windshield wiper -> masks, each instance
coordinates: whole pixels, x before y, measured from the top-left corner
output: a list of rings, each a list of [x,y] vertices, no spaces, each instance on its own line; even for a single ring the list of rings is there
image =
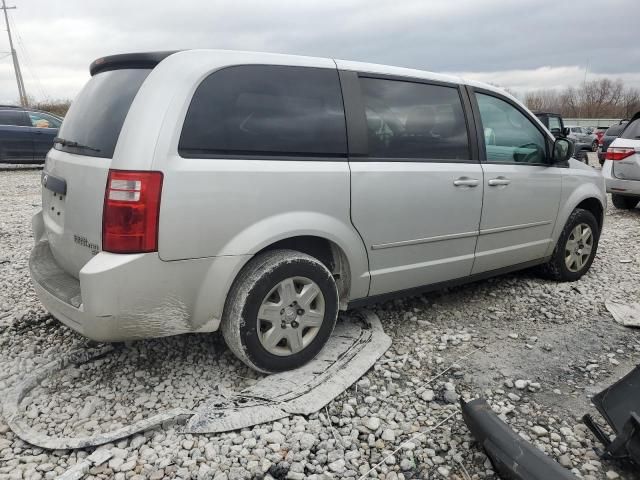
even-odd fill
[[[85,149],[97,152],[100,152],[100,149],[99,149],[85,145],[79,144],[78,142],[74,141],[67,140],[60,137],[55,137],[53,141],[55,143],[59,143],[64,146],[82,149]]]

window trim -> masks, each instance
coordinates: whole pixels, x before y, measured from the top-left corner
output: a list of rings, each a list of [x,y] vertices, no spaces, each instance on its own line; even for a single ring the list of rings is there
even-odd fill
[[[525,166],[536,166],[559,167],[563,165],[555,164],[551,161],[551,153],[555,139],[552,140],[548,133],[542,129],[527,111],[507,97],[497,92],[479,87],[467,85],[466,88],[470,98],[473,113],[478,133],[477,137],[480,161],[484,164],[495,164]],[[524,115],[530,122],[542,135],[546,142],[545,162],[540,163],[504,162],[487,160],[486,155],[486,148],[484,138],[484,134],[478,134],[483,131],[483,126],[476,94],[481,94],[494,97],[507,103]]]
[[[347,124],[349,155],[349,160],[355,162],[393,162],[416,163],[457,163],[478,164],[480,160],[477,144],[476,133],[470,104],[464,92],[464,85],[450,82],[406,76],[373,73],[362,71],[351,71],[341,70],[341,82],[343,78],[348,88],[343,88],[344,101]],[[468,142],[469,159],[454,159],[387,157],[375,157],[369,155],[365,108],[360,81],[360,78],[369,78],[373,79],[397,81],[452,88],[457,90],[465,122]]]
[[[282,64],[254,63],[241,63],[229,65],[210,71],[196,85],[189,99],[188,105],[183,115],[179,126],[180,132],[177,143],[175,147],[178,157],[185,159],[208,159],[251,160],[292,161],[324,161],[343,162],[348,161],[349,153],[349,142],[347,122],[347,114],[341,79],[338,68],[305,66]],[[226,153],[220,150],[211,150],[208,154],[201,149],[189,149],[179,148],[188,113],[198,88],[210,77],[226,69],[246,66],[253,67],[284,67],[334,71],[338,76],[338,86],[343,106],[345,129],[346,153],[334,153],[320,152],[316,153],[304,152],[273,152],[247,151],[233,150]]]

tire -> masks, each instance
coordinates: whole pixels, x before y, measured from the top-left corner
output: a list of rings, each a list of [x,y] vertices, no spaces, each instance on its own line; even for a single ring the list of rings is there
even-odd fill
[[[582,277],[589,269],[596,255],[600,232],[598,223],[594,215],[588,210],[577,208],[571,213],[559,238],[550,260],[539,268],[539,272],[543,277],[562,282],[575,281]],[[582,253],[581,257],[581,265],[575,262],[570,268],[567,264],[570,258],[566,253],[572,242],[572,234],[578,226],[584,225],[588,226],[592,232],[591,249],[587,258],[583,253],[584,249],[576,245],[576,249]]]
[[[225,341],[233,353],[248,366],[263,373],[274,373],[298,368],[314,358],[327,342],[334,328],[337,318],[339,302],[337,287],[330,271],[316,258],[294,250],[274,250],[259,255],[250,260],[236,278],[226,299],[221,328]],[[270,343],[282,336],[281,340],[274,344]],[[309,304],[308,298],[317,292]]]
[[[588,151],[586,150],[581,150],[578,152],[578,156],[577,159],[582,162],[588,164]]]
[[[625,196],[616,194],[612,194],[612,202],[615,207],[619,209],[627,209],[627,210],[635,208],[639,201],[640,201],[640,197],[636,196]]]

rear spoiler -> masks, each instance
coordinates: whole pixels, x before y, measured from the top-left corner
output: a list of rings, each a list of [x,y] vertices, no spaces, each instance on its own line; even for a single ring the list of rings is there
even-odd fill
[[[148,52],[121,54],[108,56],[99,58],[92,62],[89,69],[92,76],[102,72],[121,69],[153,69],[156,65],[169,56],[178,51],[161,51],[159,52]]]

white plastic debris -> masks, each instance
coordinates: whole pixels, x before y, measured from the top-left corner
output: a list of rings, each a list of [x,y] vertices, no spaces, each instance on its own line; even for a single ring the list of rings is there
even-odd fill
[[[625,304],[611,301],[606,301],[605,306],[612,315],[617,323],[627,327],[640,327],[640,303]]]

